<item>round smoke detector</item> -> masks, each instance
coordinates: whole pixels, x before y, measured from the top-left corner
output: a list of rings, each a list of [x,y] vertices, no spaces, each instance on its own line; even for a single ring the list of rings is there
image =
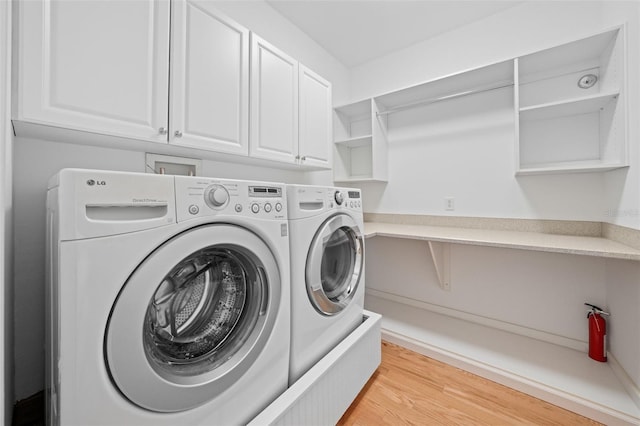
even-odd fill
[[[578,87],[582,88],[583,89],[587,89],[593,87],[596,83],[598,79],[598,77],[594,74],[586,74],[581,77],[578,81]]]

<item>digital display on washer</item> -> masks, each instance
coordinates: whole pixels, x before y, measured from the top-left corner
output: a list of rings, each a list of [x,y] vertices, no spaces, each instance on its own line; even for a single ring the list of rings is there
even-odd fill
[[[281,192],[281,188],[277,187],[249,186],[249,196],[256,197],[280,197],[282,193]]]
[[[360,198],[360,192],[354,191],[350,191],[349,190],[348,195],[349,198],[358,199]]]

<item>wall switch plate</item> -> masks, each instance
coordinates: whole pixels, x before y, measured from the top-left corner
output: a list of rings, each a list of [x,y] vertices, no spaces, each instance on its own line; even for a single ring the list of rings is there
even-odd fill
[[[456,210],[455,209],[455,198],[453,197],[445,197],[445,210],[450,211]]]

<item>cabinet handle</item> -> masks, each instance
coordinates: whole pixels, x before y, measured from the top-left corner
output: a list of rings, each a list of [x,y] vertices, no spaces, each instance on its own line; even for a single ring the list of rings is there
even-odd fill
[[[300,160],[300,156],[298,154],[295,158],[296,161]]]
[[[159,128],[159,134],[162,135],[167,135],[168,133],[168,129],[164,127],[160,127],[162,128]]]
[[[301,159],[301,161],[304,161],[302,162],[306,161],[306,156],[302,156]]]
[[[177,138],[181,138],[183,134],[182,133],[181,131],[177,130],[174,132],[174,136]]]

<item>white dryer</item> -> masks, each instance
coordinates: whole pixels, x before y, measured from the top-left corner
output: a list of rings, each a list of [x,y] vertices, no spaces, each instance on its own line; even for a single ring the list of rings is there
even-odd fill
[[[291,326],[290,385],[294,382],[341,341],[362,322],[364,302],[364,251],[362,202],[360,190],[354,189],[312,186],[287,185],[291,259]]]
[[[47,197],[48,247],[47,417],[51,425],[222,425],[247,423],[287,388],[290,328],[289,248],[288,243],[285,187],[281,184],[203,178],[67,169],[51,179]]]

